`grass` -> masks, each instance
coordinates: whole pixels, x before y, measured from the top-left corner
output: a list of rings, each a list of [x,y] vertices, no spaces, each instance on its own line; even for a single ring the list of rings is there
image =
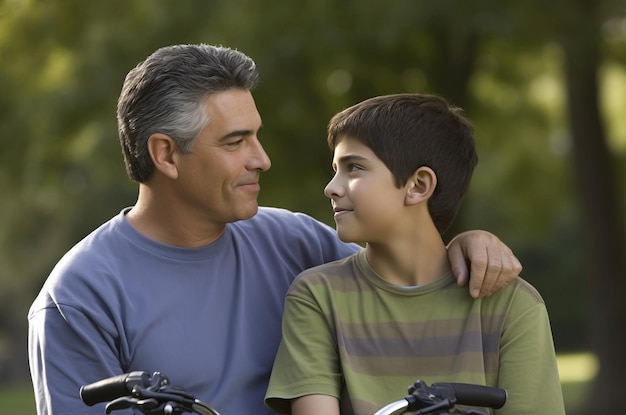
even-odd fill
[[[579,407],[583,404],[587,396],[588,390],[588,384],[595,374],[598,366],[597,361],[593,355],[589,353],[580,353],[576,354],[567,354],[558,356],[559,371],[561,376],[562,386],[567,413],[575,413]],[[31,384],[15,385],[0,389],[0,407],[3,413],[14,415],[33,415],[36,413]]]
[[[32,415],[36,414],[34,399],[31,384],[25,384],[23,385],[13,385],[9,387],[4,387],[0,388],[0,408],[2,408],[2,413],[14,415]]]

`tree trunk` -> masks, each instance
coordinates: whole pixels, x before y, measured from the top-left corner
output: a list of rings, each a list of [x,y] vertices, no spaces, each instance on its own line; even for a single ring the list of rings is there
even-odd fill
[[[625,231],[619,207],[618,180],[614,163],[608,148],[600,116],[598,101],[599,33],[599,27],[593,20],[595,2],[578,0],[579,7],[569,33],[563,38],[567,91],[567,102],[573,147],[573,169],[580,194],[585,235],[585,246],[588,253],[588,276],[590,300],[588,304],[589,342],[600,363],[599,372],[593,384],[587,409],[594,414],[617,413],[623,408],[622,393],[626,386],[626,340],[622,334],[626,324],[626,267],[624,256],[626,250]]]

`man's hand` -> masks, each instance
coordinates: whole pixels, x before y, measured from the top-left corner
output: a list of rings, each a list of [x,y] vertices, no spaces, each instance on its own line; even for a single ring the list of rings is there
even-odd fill
[[[458,286],[466,284],[469,276],[469,292],[475,298],[488,296],[505,286],[518,276],[522,270],[522,265],[509,248],[494,235],[485,231],[475,230],[462,233],[453,238],[448,247],[448,255],[452,270],[457,279]],[[471,272],[468,276],[468,261],[470,265]]]

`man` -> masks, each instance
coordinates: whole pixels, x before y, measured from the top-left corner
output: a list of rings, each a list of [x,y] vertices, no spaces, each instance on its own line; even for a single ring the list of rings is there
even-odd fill
[[[253,60],[236,50],[205,45],[177,45],[159,49],[127,74],[118,104],[119,135],[129,178],[139,183],[138,202],[101,226],[72,248],[55,267],[29,312],[29,355],[38,413],[42,415],[101,414],[104,406],[87,407],[79,400],[79,386],[129,371],[160,371],[173,382],[226,414],[269,413],[262,402],[279,341],[284,295],[295,276],[304,269],[350,255],[361,248],[340,242],[333,229],[305,215],[274,208],[258,208],[259,174],[269,169],[271,163],[257,136],[262,124],[251,93],[259,77]],[[492,235],[482,232],[460,234],[449,248],[452,265],[462,284],[468,278],[464,252],[472,263],[471,289],[475,296],[487,294],[511,281],[522,268],[509,249]]]

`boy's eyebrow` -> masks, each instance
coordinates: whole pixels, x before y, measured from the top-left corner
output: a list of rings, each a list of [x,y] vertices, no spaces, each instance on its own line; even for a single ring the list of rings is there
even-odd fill
[[[337,161],[336,159],[336,163],[345,163],[355,161],[365,161],[369,160],[367,158],[357,154],[348,154],[343,156],[341,156]]]

